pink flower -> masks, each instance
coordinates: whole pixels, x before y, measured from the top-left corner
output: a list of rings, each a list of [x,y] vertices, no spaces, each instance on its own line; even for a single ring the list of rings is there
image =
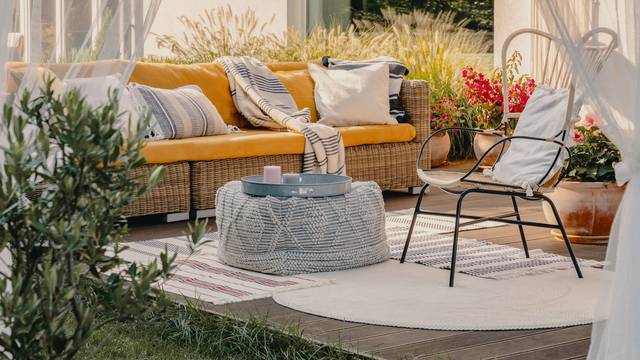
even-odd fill
[[[572,137],[573,141],[575,144],[579,144],[583,143],[585,139],[583,134],[578,130],[577,129],[573,129],[572,133]]]
[[[597,126],[599,125],[599,121],[598,120],[595,116],[594,114],[586,114],[583,120],[581,125],[585,127],[587,129],[589,129],[595,126]]]

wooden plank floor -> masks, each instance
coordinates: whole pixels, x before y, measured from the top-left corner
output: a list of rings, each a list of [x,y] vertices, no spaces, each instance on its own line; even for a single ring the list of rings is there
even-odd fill
[[[240,317],[255,316],[266,317],[275,325],[288,325],[297,324],[307,337],[315,341],[338,344],[352,351],[387,359],[536,359],[585,359],[588,351],[590,331],[589,325],[554,329],[515,331],[443,331],[412,329],[370,325],[340,321],[299,312],[282,306],[269,298],[220,306],[209,306],[208,310]],[[128,240],[134,241],[181,235],[188,229],[186,222],[167,224],[150,223],[146,222],[133,222]],[[512,211],[510,200],[474,194],[466,198],[464,206],[469,212],[481,215]],[[486,239],[496,243],[522,246],[515,225],[482,230],[465,231],[463,237],[470,238]],[[562,243],[550,236],[548,229],[525,228],[530,249],[540,248],[546,251],[567,255]],[[417,197],[397,192],[385,193],[385,206],[388,211],[413,208]],[[453,209],[455,198],[435,190],[425,197],[424,207],[441,211],[449,211]],[[583,258],[603,260],[606,248],[602,246],[573,245],[577,255]],[[540,203],[521,201],[519,205],[524,218],[532,220],[543,220]]]

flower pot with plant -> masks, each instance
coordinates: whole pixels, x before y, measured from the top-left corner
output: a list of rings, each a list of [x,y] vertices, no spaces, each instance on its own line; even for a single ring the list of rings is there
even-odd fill
[[[503,71],[507,71],[509,83],[509,112],[521,112],[535,88],[535,81],[529,75],[519,75],[519,69],[521,62],[521,55],[515,51],[507,63],[505,69],[497,68],[489,74],[485,74],[470,67],[463,69],[462,74],[463,84],[462,93],[466,101],[465,114],[475,122],[475,127],[484,130],[501,130],[507,133],[515,124],[502,124],[504,98],[502,90],[502,79]],[[476,133],[473,145],[475,157],[478,159],[500,140],[502,136],[492,133]],[[500,153],[506,150],[508,143],[504,143],[494,148],[482,161],[481,166],[493,166]]]
[[[572,159],[563,179],[556,188],[554,192],[548,195],[555,203],[568,235],[570,241],[574,243],[597,244],[606,244],[608,240],[610,229],[624,192],[624,188],[615,184],[614,166],[620,159],[620,153],[614,145],[602,132],[598,126],[598,120],[594,115],[588,114],[575,126],[572,135],[574,145],[570,149]],[[547,204],[543,204],[544,215],[547,221],[553,222],[554,217],[552,211]],[[552,230],[552,234],[558,239],[562,239],[561,234],[556,230]]]
[[[456,120],[460,115],[455,99],[448,99],[440,99],[432,108],[432,112],[430,124],[431,130],[433,132],[449,127],[455,126]],[[431,157],[431,168],[435,168],[441,166],[446,165],[451,147],[451,139],[448,131],[443,131],[435,135],[429,142],[429,149]]]

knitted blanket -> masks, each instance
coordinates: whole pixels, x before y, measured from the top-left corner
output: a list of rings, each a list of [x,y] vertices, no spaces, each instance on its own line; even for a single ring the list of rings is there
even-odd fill
[[[242,115],[254,126],[276,129],[286,129],[304,134],[305,144],[302,172],[311,172],[343,175],[346,171],[344,145],[340,133],[335,129],[326,125],[310,123],[310,113],[308,108],[298,110],[295,102],[280,80],[263,64],[257,59],[250,57],[222,57],[216,61],[222,64],[229,80],[231,93],[235,104]]]

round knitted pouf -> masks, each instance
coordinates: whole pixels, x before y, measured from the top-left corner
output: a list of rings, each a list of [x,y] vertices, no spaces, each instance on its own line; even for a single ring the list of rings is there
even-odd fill
[[[231,266],[272,274],[293,274],[341,270],[369,265],[387,260],[391,254],[386,239],[384,202],[378,185],[373,182],[354,182],[350,192],[344,195],[320,198],[283,198],[250,196],[242,192],[240,181],[228,183],[218,190],[216,197],[216,219],[220,241],[218,253],[220,259]]]

